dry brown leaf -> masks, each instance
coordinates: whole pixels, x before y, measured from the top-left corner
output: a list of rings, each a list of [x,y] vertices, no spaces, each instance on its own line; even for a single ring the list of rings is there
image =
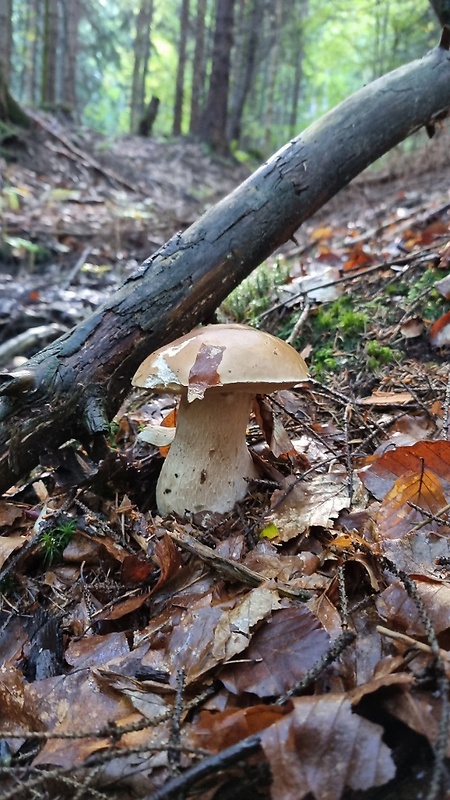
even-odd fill
[[[448,504],[445,496],[441,482],[437,475],[429,469],[425,468],[419,472],[413,473],[408,472],[398,478],[384,499],[375,517],[381,537],[393,539],[399,538],[409,532],[414,525],[423,523],[425,519],[421,511],[412,505],[418,506],[426,512],[436,515]],[[421,529],[423,533],[440,528],[440,523],[432,520],[424,525]]]
[[[8,536],[0,536],[0,568],[2,567],[12,553],[22,547],[29,539],[25,536],[15,534]]]
[[[246,648],[250,640],[253,628],[260,622],[270,616],[273,611],[280,608],[280,599],[278,593],[274,590],[258,586],[233,603],[231,608],[218,605],[205,605],[205,597],[199,603],[191,606],[180,622],[174,629],[168,644],[167,655],[173,667],[173,677],[179,668],[184,668],[187,684],[195,680],[210,669],[240,653]]]
[[[422,692],[417,689],[405,687],[405,691],[386,696],[383,700],[383,706],[389,712],[425,738],[434,746],[438,740],[440,723],[442,714],[442,699],[429,692]],[[450,758],[450,738],[447,742],[446,757]]]
[[[279,506],[266,517],[267,524],[273,523],[279,531],[279,535],[271,541],[278,542],[287,541],[309,530],[311,526],[319,526],[327,528],[331,528],[340,511],[350,506],[347,476],[342,473],[330,474],[314,476],[312,480],[307,482],[298,482],[294,476],[287,477],[285,487],[274,492],[272,496],[272,506],[280,500],[287,489],[292,483],[296,484]],[[359,493],[361,485],[357,478],[354,487],[354,492]]]
[[[279,696],[293,687],[326,652],[330,643],[330,638],[318,619],[307,607],[295,606],[275,612],[272,618],[256,632],[249,646],[240,657],[246,660],[230,664],[220,672],[220,681],[233,693],[251,692],[260,697]]]
[[[100,728],[127,715],[131,707],[128,700],[119,694],[99,690],[97,682],[91,673],[83,669],[65,676],[63,675],[29,684],[25,689],[25,703],[31,702],[37,710],[37,722],[47,730],[56,733],[89,732]],[[88,738],[82,739],[49,739],[33,761],[33,766],[49,764],[61,766],[68,769],[78,765],[94,752],[105,747],[109,742],[108,738]]]
[[[450,442],[440,440],[436,441],[420,441],[410,446],[400,447],[389,451],[371,461],[369,465],[359,471],[359,475],[366,488],[379,500],[383,499],[392,488],[397,479],[407,473],[419,473],[425,468],[435,473],[440,478],[446,493],[450,483]]]
[[[385,406],[400,405],[402,406],[413,401],[413,397],[410,392],[389,392],[376,390],[369,396],[364,397],[358,401],[358,405],[368,405]]]
[[[213,752],[217,752],[243,739],[268,727],[282,718],[287,712],[282,707],[274,705],[257,705],[241,709],[227,709],[221,712],[202,711],[189,736],[197,747],[207,748]]]
[[[381,552],[395,564],[397,568],[411,574],[427,576],[433,579],[448,577],[448,570],[440,569],[437,565],[437,559],[450,559],[450,529],[445,526],[439,526],[439,534],[427,532],[422,529],[410,532],[398,539],[384,539],[380,544]]]
[[[400,581],[396,580],[386,588],[376,600],[376,606],[381,618],[387,621],[390,627],[400,629],[411,636],[425,636],[426,632],[414,600],[410,598]],[[450,584],[437,581],[423,580],[416,578],[415,583],[419,595],[427,611],[433,625],[434,630],[438,634],[450,628]]]
[[[263,748],[271,769],[272,778],[271,793],[272,800],[300,800],[310,794],[317,800],[340,800],[346,787],[356,790],[363,790],[382,785],[395,776],[395,766],[388,747],[382,742],[383,728],[352,712],[350,701],[341,695],[331,695],[324,696],[295,698],[293,712],[260,733]]]

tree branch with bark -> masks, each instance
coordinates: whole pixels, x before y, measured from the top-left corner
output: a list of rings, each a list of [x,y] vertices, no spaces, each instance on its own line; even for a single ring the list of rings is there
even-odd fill
[[[450,31],[446,27],[439,46],[422,58],[394,71],[364,87],[279,150],[247,180],[182,233],[176,234],[150,258],[94,314],[30,359],[24,370],[0,374],[0,491],[4,491],[38,464],[40,455],[74,437],[91,448],[103,441],[110,422],[130,388],[130,379],[140,363],[150,352],[211,318],[219,303],[262,261],[293,236],[298,227],[366,167],[419,128],[431,125],[450,110]]]

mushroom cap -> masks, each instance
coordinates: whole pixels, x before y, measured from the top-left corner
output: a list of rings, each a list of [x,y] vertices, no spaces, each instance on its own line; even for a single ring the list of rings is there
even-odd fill
[[[290,387],[308,378],[308,371],[305,362],[295,349],[279,338],[251,327],[239,324],[216,324],[198,328],[157,350],[143,361],[131,381],[135,386],[177,394],[187,394],[187,400],[202,399],[206,390],[217,389],[228,391],[243,391],[254,394],[271,392]]]

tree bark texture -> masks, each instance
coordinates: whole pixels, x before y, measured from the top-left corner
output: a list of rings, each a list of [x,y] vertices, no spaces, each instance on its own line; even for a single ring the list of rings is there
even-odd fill
[[[18,103],[15,100],[10,93],[2,72],[0,68],[0,121],[9,124],[16,125],[25,128],[29,128],[31,123],[29,118]]]
[[[184,94],[184,86],[187,57],[187,44],[189,24],[190,6],[190,0],[182,0],[180,14],[180,34],[178,50],[178,61],[176,79],[175,95],[173,125],[172,132],[174,136],[180,136],[182,132],[182,122]]]
[[[136,20],[136,31],[134,43],[134,58],[132,82],[132,90],[130,110],[130,130],[133,134],[138,130],[139,121],[144,113],[145,93],[145,83],[148,69],[148,65],[150,50],[150,44],[151,30],[153,18],[153,0],[142,0]]]
[[[12,44],[12,17],[13,5],[12,0],[0,0],[0,69],[8,86],[9,83],[11,66]]]
[[[44,37],[42,59],[42,75],[41,90],[42,104],[44,108],[55,108],[57,100],[57,57],[58,27],[58,5],[57,0],[45,0]]]
[[[192,72],[191,101],[190,118],[190,133],[194,134],[198,134],[200,121],[200,110],[204,92],[206,71],[205,54],[205,20],[207,5],[207,0],[197,0],[197,8],[195,30],[195,42]]]
[[[201,119],[199,132],[201,140],[207,143],[219,154],[227,155],[229,151],[229,145],[227,137],[227,121],[231,52],[233,40],[233,30],[234,0],[217,0],[216,24],[214,36],[211,73],[207,101]]]
[[[182,233],[176,235],[144,263],[107,302],[82,323],[29,360],[25,373],[4,373],[0,413],[0,492],[31,470],[47,448],[55,448],[72,437],[88,443],[106,433],[109,421],[130,389],[130,379],[144,356],[210,318],[216,308],[235,286],[278,247],[292,237],[299,226],[367,166],[420,127],[430,124],[450,110],[450,57],[447,41],[422,59],[403,66],[363,88],[287,144],[234,191]]]

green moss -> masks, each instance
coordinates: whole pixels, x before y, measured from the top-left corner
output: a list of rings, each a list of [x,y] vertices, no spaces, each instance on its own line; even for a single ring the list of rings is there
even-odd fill
[[[280,258],[273,265],[265,263],[260,266],[229,295],[220,307],[220,311],[222,315],[236,322],[255,324],[258,320],[259,315],[277,302],[276,287],[285,283],[289,280],[289,267],[285,260]]]
[[[382,345],[377,340],[372,340],[366,344],[366,348],[365,349],[367,357],[367,367],[372,370],[379,368],[381,366],[391,363],[395,360],[395,355],[393,351],[390,347]]]

